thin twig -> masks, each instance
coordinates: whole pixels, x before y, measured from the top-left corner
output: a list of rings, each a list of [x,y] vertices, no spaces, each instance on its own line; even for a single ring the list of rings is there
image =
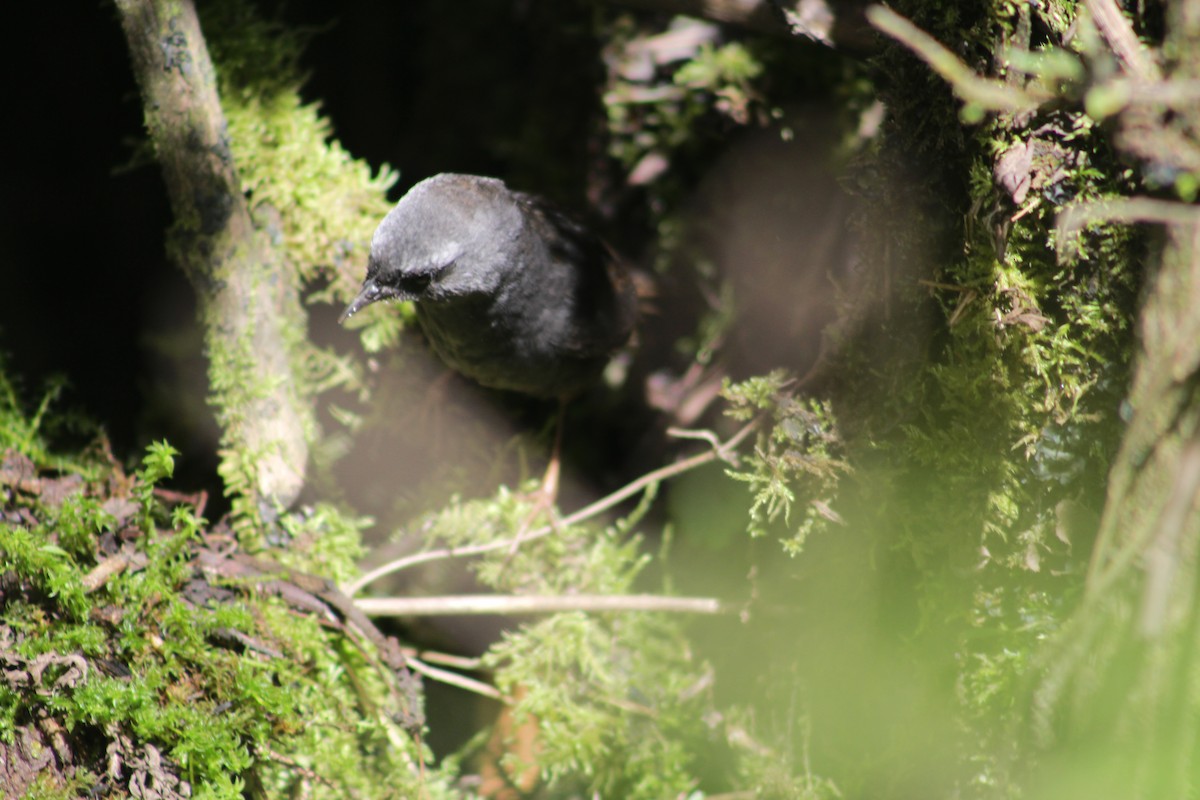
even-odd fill
[[[715,449],[720,448],[720,443],[719,439],[713,431],[706,429],[695,430],[676,427],[669,427],[666,431],[667,435],[677,438],[686,439],[697,439],[707,442]]]
[[[122,552],[118,553],[108,557],[99,562],[82,580],[82,584],[86,593],[91,593],[103,586],[112,577],[122,572],[131,563],[129,554]]]
[[[632,482],[621,489],[587,506],[562,520],[562,525],[572,525],[586,520],[620,503],[651,485],[676,476],[716,460],[729,460],[743,440],[758,427],[762,419],[755,419],[741,429],[723,445],[651,472]]]
[[[406,658],[416,658],[428,664],[437,664],[443,666],[453,667],[457,669],[475,671],[483,669],[482,660],[478,657],[470,657],[429,650],[419,650],[415,648],[401,648]]]
[[[360,598],[356,602],[361,611],[372,616],[422,616],[517,614],[538,614],[571,611],[643,611],[715,614],[722,610],[719,600],[711,598],[650,595],[507,595],[480,594],[417,597]]]
[[[345,595],[353,597],[366,586],[383,577],[421,564],[444,559],[478,555],[511,547],[514,539],[504,539],[481,544],[450,547],[419,553],[391,561],[366,573],[345,587]],[[554,531],[554,527],[549,525],[524,534],[521,541],[532,541],[543,537]]]
[[[990,111],[1015,112],[1033,109],[1049,98],[1043,91],[1039,93],[980,76],[953,53],[934,38],[904,17],[881,5],[873,5],[864,12],[870,24],[907,47],[953,87],[958,96],[965,101]]]
[[[428,678],[448,685],[452,685],[480,695],[505,702],[504,698],[500,691],[489,684],[446,670],[431,666],[410,656],[407,663],[412,669]]]
[[[648,473],[613,493],[562,519],[558,524],[564,527],[579,523],[599,514],[652,485],[716,460],[728,460],[743,440],[759,426],[760,420],[754,419],[723,444],[710,450]],[[351,598],[369,584],[383,577],[424,563],[451,558],[479,555],[498,550],[510,549],[515,539],[510,538],[480,544],[449,547],[416,554],[391,561],[368,572],[346,586],[343,592]],[[556,526],[548,525],[524,534],[521,538],[522,543],[538,539],[555,532]]]

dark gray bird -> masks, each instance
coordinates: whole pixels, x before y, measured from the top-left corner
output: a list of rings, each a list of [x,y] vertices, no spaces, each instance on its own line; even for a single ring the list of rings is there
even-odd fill
[[[384,219],[374,234],[364,284],[339,321],[379,299],[414,300],[417,318],[434,351],[451,367],[485,386],[549,398],[567,398],[594,381],[612,354],[629,339],[637,315],[634,285],[624,266],[598,238],[539,198],[508,189],[501,180],[470,175],[440,174],[416,184]]]

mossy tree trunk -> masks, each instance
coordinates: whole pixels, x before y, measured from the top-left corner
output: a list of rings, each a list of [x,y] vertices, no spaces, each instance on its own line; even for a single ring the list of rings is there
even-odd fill
[[[294,501],[304,483],[311,412],[298,387],[292,352],[304,329],[294,270],[285,269],[279,254],[251,214],[237,174],[212,66],[191,0],[118,0],[117,5],[143,99],[147,127],[163,172],[175,218],[171,247],[175,259],[184,267],[199,297],[209,363],[211,398],[222,432],[222,475],[228,487],[249,503],[242,509],[269,518]]]
[[[1189,797],[1200,784],[1196,771],[1200,729],[1200,676],[1195,671],[1196,643],[1200,635],[1196,551],[1200,536],[1200,374],[1200,224],[1169,227],[1161,260],[1141,317],[1141,345],[1130,402],[1135,412],[1111,475],[1108,500],[1087,586],[1086,601],[1051,653],[1035,702],[1036,733],[1051,752],[1047,768],[1057,775],[1053,784],[1107,791],[1119,785],[1123,797]]]
[[[1196,668],[1200,618],[1197,552],[1200,536],[1200,215],[1195,205],[1139,199],[1101,211],[1099,218],[1160,223],[1163,228],[1140,313],[1132,386],[1128,395],[1129,423],[1109,476],[1107,499],[1080,609],[1045,653],[1033,704],[1034,740],[1045,755],[1033,784],[1036,796],[1193,797],[1200,788],[1200,673]],[[1200,1],[1180,0],[1169,6],[1164,47],[1126,58],[1113,46],[1134,83],[1133,98],[1118,120],[1117,146],[1146,166],[1185,174],[1200,164],[1200,106],[1194,101],[1153,100],[1191,91],[1200,72]],[[1115,6],[1092,2],[1098,20]],[[1167,65],[1166,76],[1158,76],[1158,63]]]

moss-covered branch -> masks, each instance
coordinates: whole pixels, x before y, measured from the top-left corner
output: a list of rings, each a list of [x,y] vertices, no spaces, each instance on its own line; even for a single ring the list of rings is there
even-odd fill
[[[294,501],[304,481],[311,419],[295,378],[289,331],[299,330],[301,317],[295,278],[284,266],[264,231],[257,229],[239,182],[209,57],[192,3],[187,0],[118,0],[117,6],[146,110],[146,124],[163,171],[175,218],[171,251],[186,271],[199,296],[210,366],[211,400],[223,431],[223,475],[228,487],[251,499],[259,512],[269,516]]]

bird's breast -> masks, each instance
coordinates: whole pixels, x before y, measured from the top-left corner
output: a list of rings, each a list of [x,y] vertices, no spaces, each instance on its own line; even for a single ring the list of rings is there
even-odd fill
[[[571,308],[563,303],[530,302],[534,298],[522,297],[518,291],[500,291],[492,296],[459,297],[452,302],[416,302],[417,317],[434,351],[450,367],[485,386],[545,397],[554,397],[573,391],[593,378],[607,360],[607,354],[585,354],[574,351],[569,345]]]

